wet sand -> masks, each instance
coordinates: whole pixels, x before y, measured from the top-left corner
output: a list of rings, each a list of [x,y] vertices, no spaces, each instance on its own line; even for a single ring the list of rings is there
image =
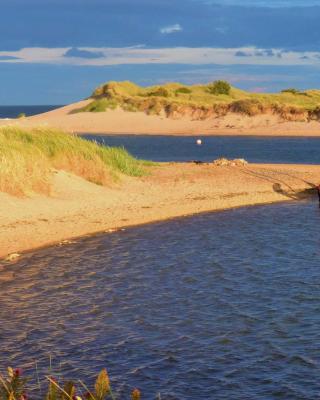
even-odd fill
[[[64,240],[104,231],[108,232],[119,228],[204,212],[226,209],[235,207],[301,199],[315,192],[314,188],[320,181],[320,166],[298,165],[276,165],[250,164],[243,166],[215,166],[211,164],[175,163],[166,163],[150,169],[150,174],[142,178],[133,178],[123,177],[120,182],[109,187],[98,186],[66,172],[58,170],[54,175],[52,186],[52,193],[50,197],[37,195],[30,198],[16,198],[0,192],[1,209],[0,214],[0,257],[58,243]]]

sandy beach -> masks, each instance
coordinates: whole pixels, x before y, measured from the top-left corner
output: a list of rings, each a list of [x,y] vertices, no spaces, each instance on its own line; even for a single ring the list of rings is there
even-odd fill
[[[232,113],[222,117],[209,118],[204,120],[194,120],[187,117],[174,119],[163,116],[147,115],[142,112],[130,112],[119,109],[96,113],[86,112],[73,114],[70,112],[87,104],[92,100],[85,100],[45,113],[21,119],[0,120],[0,125],[16,125],[29,128],[38,126],[53,127],[76,133],[122,134],[169,135],[198,135],[263,136],[320,136],[320,123],[315,121],[307,122],[300,122],[284,121],[278,116],[270,114],[263,114],[253,117]]]
[[[64,240],[98,232],[109,231],[124,227],[204,212],[243,206],[285,201],[304,198],[314,192],[314,186],[320,182],[320,166],[294,165],[273,165],[251,164],[240,166],[215,166],[211,164],[199,164],[190,163],[178,164],[170,163],[151,168],[150,174],[142,178],[123,177],[121,181],[110,187],[103,187],[96,185],[63,171],[58,171],[54,174],[51,196],[36,195],[28,198],[19,198],[0,193],[1,206],[0,215],[0,256],[5,258],[8,254],[21,252],[57,243]]]
[[[77,133],[121,134],[180,135],[246,135],[279,136],[320,136],[320,123],[315,121],[307,122],[294,122],[284,121],[278,116],[271,114],[263,114],[252,117],[234,113],[230,113],[225,116],[205,119],[206,120],[192,120],[186,116],[181,118],[174,119],[163,116],[149,116],[142,112],[130,112],[119,109],[96,113],[86,112],[72,114],[71,112],[88,104],[92,100],[85,100],[49,112],[26,118],[9,120],[0,120],[0,125],[17,125],[25,127],[50,126]]]

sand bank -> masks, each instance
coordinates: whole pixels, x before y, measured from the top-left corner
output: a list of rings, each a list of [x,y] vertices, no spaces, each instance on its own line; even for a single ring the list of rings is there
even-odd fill
[[[91,100],[86,100],[35,116],[16,120],[0,120],[0,125],[13,125],[17,124],[24,127],[35,127],[41,125],[59,128],[77,133],[123,134],[180,135],[248,135],[279,136],[320,136],[320,123],[315,121],[307,122],[285,122],[278,116],[270,114],[263,114],[253,117],[232,113],[222,117],[210,118],[203,120],[192,120],[186,117],[175,119],[167,118],[163,116],[149,116],[142,112],[129,112],[119,109],[95,113],[89,112],[73,114],[69,112],[84,106]]]
[[[214,166],[210,164],[197,165],[192,163],[178,164],[169,163],[152,168],[150,174],[142,178],[124,178],[118,184],[108,188],[95,185],[63,171],[57,171],[54,177],[51,197],[37,196],[30,198],[16,198],[0,192],[1,209],[0,214],[0,256],[3,257],[11,253],[24,251],[56,243],[66,239],[127,226],[147,223],[197,213],[249,205],[269,203],[301,198],[314,190],[314,186],[320,182],[320,166],[290,165],[273,165],[251,164],[244,166]]]

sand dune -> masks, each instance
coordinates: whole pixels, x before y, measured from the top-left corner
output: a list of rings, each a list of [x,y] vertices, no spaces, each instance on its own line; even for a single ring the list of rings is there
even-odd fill
[[[86,100],[39,115],[17,120],[0,120],[0,125],[15,124],[26,127],[33,127],[41,125],[61,128],[65,130],[77,133],[99,133],[103,134],[114,133],[119,134],[123,133],[140,134],[187,135],[257,135],[280,136],[320,136],[320,123],[315,121],[307,122],[285,122],[278,116],[270,114],[263,114],[253,117],[232,113],[222,117],[211,118],[204,120],[192,120],[186,117],[175,119],[167,118],[163,116],[149,116],[142,112],[129,112],[119,109],[96,113],[88,112],[72,114],[70,112],[89,103],[92,100]]]
[[[37,196],[30,198],[16,198],[0,192],[1,209],[0,214],[0,257],[5,256],[10,253],[23,251],[56,243],[65,239],[77,237],[95,232],[145,223],[202,212],[225,209],[234,207],[298,199],[314,191],[314,186],[320,182],[320,166],[250,164],[246,166],[215,166],[211,164],[166,164],[152,168],[152,174],[142,178],[125,178],[116,186],[107,188],[95,185],[75,176],[59,170],[55,175],[51,197]]]

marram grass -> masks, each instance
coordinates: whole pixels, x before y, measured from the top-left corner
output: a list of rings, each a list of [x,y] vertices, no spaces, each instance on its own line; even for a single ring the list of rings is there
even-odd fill
[[[223,81],[217,81],[201,85],[186,85],[179,83],[168,83],[158,86],[142,87],[128,81],[116,82],[111,81],[104,84],[95,89],[91,96],[91,102],[83,108],[75,109],[70,113],[81,112],[101,112],[119,107],[127,111],[142,111],[149,115],[162,114],[171,117],[173,113],[182,115],[186,112],[202,111],[202,113],[223,115],[232,112],[251,116],[268,113],[278,115],[285,120],[320,120],[320,90],[312,90],[300,91],[293,88],[285,89],[279,93],[254,93],[238,89]]]
[[[112,390],[109,377],[106,369],[103,369],[98,375],[92,388],[90,388],[80,380],[76,381],[63,381],[54,376],[45,376],[46,384],[45,392],[38,376],[38,389],[30,393],[28,391],[28,383],[29,379],[25,377],[21,369],[15,369],[8,367],[6,375],[0,375],[0,400],[28,400],[30,395],[36,396],[37,399],[52,400],[108,400],[106,399],[116,400]],[[132,390],[130,398],[132,400],[141,400],[141,392],[136,388]]]
[[[146,173],[146,166],[152,163],[138,160],[129,154],[124,148],[107,147],[55,129],[39,128],[30,130],[14,127],[1,127],[0,132],[0,191],[19,196],[26,195],[32,192],[48,194],[50,190],[51,177],[55,170],[64,170],[77,175],[91,182],[101,185],[109,185],[122,174],[130,176],[141,176]]]

